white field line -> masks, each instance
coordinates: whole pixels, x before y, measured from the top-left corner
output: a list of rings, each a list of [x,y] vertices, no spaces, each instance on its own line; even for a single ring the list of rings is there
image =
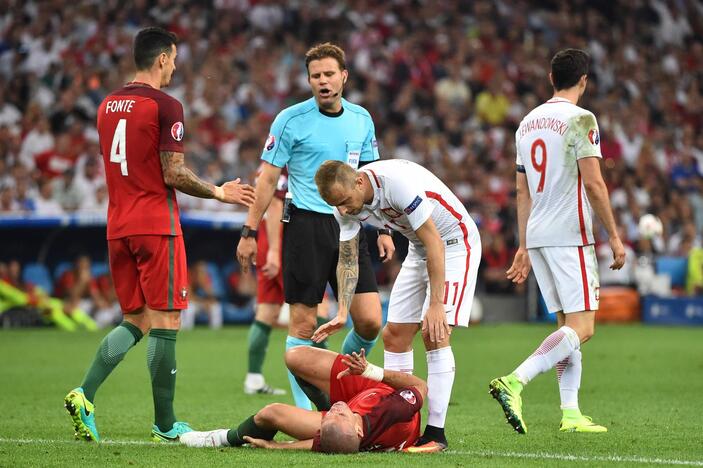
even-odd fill
[[[699,466],[703,466],[703,460],[690,460],[666,459],[632,456],[625,456],[613,455],[601,456],[597,455],[589,456],[562,454],[558,454],[542,452],[517,452],[509,451],[505,452],[495,451],[456,451],[450,450],[445,453],[471,456],[486,457],[528,459],[542,459],[589,462],[612,462],[671,465]]]
[[[459,455],[489,458],[493,457],[500,458],[533,459],[591,462],[635,463],[669,465],[698,466],[703,466],[703,460],[686,460],[653,458],[633,456],[620,456],[616,455],[602,456],[595,455],[591,456],[560,454],[541,452],[519,452],[509,451],[505,452],[495,451],[462,451],[448,450],[447,455]],[[35,444],[39,445],[68,444],[81,444],[82,442],[64,439],[56,440],[50,439],[4,438],[0,437],[0,444]],[[148,441],[128,440],[104,440],[95,445],[136,446],[146,446],[161,447],[165,445]]]

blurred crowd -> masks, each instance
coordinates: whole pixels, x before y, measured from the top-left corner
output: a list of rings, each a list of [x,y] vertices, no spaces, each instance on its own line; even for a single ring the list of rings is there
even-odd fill
[[[186,115],[186,161],[203,177],[213,182],[253,175],[273,117],[283,108],[310,96],[303,59],[308,47],[320,41],[335,41],[346,50],[350,77],[344,97],[367,108],[373,116],[382,157],[406,158],[424,164],[452,187],[481,226],[484,253],[482,277],[488,291],[512,290],[503,277],[516,243],[514,131],[524,114],[552,96],[547,76],[551,55],[566,46],[587,49],[592,57],[589,87],[581,105],[595,112],[600,125],[605,176],[623,236],[635,254],[651,253],[684,256],[700,245],[703,228],[703,2],[695,0],[580,0],[569,2],[406,0],[311,1],[231,0],[37,1],[0,1],[0,212],[50,215],[78,210],[106,212],[106,190],[94,123],[96,109],[106,94],[132,79],[131,43],[135,32],[148,25],[162,25],[180,36],[177,70],[167,91],[183,103]],[[637,222],[647,212],[662,219],[665,234],[654,242],[639,239]],[[181,195],[181,209],[236,209]]]

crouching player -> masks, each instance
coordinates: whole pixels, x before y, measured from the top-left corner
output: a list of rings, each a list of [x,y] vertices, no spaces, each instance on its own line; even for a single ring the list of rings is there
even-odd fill
[[[427,392],[427,385],[423,380],[413,375],[381,368],[367,362],[363,348],[360,354],[343,355],[327,350],[309,347],[297,347],[287,350],[285,357],[287,366],[320,411],[312,411],[281,403],[270,404],[243,422],[236,428],[183,434],[179,440],[189,447],[211,447],[251,445],[257,447],[275,449],[297,449],[333,453],[353,453],[361,451],[393,451],[412,446],[420,435],[420,411]],[[277,442],[272,439],[279,430],[298,440],[294,442]]]

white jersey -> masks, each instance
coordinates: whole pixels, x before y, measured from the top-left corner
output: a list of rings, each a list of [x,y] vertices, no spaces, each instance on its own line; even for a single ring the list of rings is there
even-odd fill
[[[340,240],[345,241],[353,238],[360,230],[360,221],[368,223],[379,228],[387,228],[401,233],[408,238],[413,252],[421,257],[426,257],[425,249],[415,232],[431,217],[448,251],[454,245],[461,249],[470,250],[472,245],[480,245],[480,237],[476,226],[463,204],[440,179],[423,167],[407,160],[394,159],[378,161],[365,165],[360,171],[366,173],[374,190],[374,196],[371,204],[365,205],[359,214],[344,216],[335,208],[334,213],[340,225]]]
[[[584,188],[576,160],[588,157],[601,157],[599,129],[594,114],[561,98],[552,98],[529,113],[522,121],[516,133],[517,165],[520,171],[524,170],[527,178],[532,204],[527,226],[526,241],[527,248],[559,246],[582,246],[595,243],[592,228],[592,210]]]

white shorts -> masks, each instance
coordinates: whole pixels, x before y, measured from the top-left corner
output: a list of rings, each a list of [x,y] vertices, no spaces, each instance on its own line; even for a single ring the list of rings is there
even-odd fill
[[[444,299],[447,322],[451,326],[468,326],[481,256],[481,247],[480,242],[475,242],[467,255],[466,249],[454,249],[448,248],[445,252],[445,284]],[[429,305],[430,288],[426,260],[417,256],[411,250],[403,263],[392,289],[389,304],[387,321],[394,323],[421,323]]]
[[[561,311],[567,313],[598,309],[599,293],[598,265],[594,245],[586,246],[546,247],[528,249],[530,260],[541,292],[545,300],[547,308],[550,313]]]

